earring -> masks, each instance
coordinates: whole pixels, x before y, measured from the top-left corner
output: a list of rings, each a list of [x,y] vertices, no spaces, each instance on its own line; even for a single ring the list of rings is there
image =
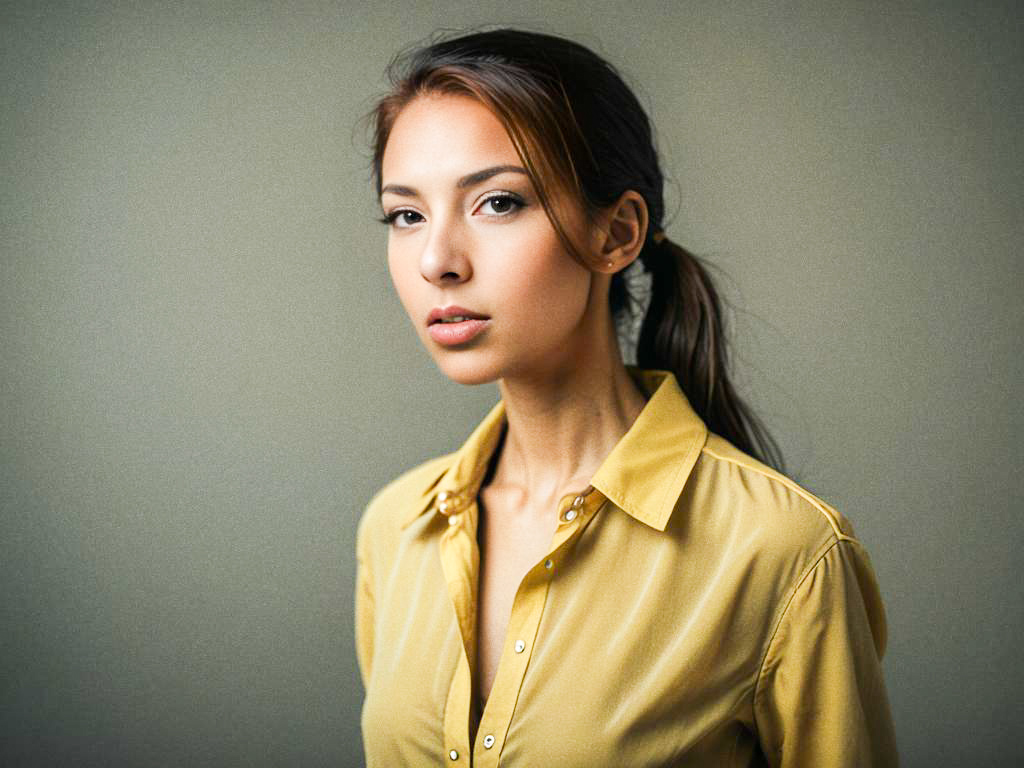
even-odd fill
[[[612,267],[614,263],[613,261],[609,260],[605,262],[607,267]]]

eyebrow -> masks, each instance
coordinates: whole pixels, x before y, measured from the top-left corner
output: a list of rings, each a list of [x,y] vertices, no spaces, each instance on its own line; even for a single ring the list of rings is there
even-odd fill
[[[456,184],[457,188],[462,189],[473,186],[501,173],[512,172],[528,175],[527,171],[522,167],[510,165],[499,165],[471,173],[460,178]],[[388,192],[402,196],[410,197],[417,196],[417,191],[411,187],[393,184],[388,184],[381,189],[381,195]]]

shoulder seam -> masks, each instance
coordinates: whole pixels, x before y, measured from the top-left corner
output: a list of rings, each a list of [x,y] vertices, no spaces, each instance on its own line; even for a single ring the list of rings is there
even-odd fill
[[[848,536],[840,530],[838,522],[828,509],[824,506],[822,501],[815,497],[792,480],[783,475],[771,472],[752,464],[719,454],[705,445],[702,449],[702,453],[706,453],[718,460],[727,462],[756,473],[781,484],[801,497],[815,508],[828,522],[838,540],[858,541],[855,537]]]

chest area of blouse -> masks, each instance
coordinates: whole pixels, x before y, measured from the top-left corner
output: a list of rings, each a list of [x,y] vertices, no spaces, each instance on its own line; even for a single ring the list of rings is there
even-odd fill
[[[493,685],[518,587],[532,567],[549,553],[555,528],[555,517],[549,508],[547,517],[516,508],[511,499],[496,495],[481,495],[478,506],[477,541],[480,553],[477,596],[476,661],[474,672],[475,693],[480,701],[485,701]]]
[[[637,756],[618,764],[669,765],[681,751],[695,755],[716,740],[736,740],[737,717],[758,664],[761,643],[748,628],[768,625],[764,602],[744,595],[743,576],[704,561],[688,562],[686,547],[665,534],[645,531],[617,510],[586,509],[572,521],[561,520],[547,541],[508,565],[500,583],[507,609],[500,637],[489,650],[493,681],[477,728],[472,728],[473,675],[478,613],[490,609],[478,599],[489,584],[472,520],[464,519],[426,531],[402,545],[382,587],[376,631],[379,638],[364,714],[364,738],[392,761],[422,760],[426,754],[447,756],[448,764],[522,764],[605,765],[610,754]],[[374,731],[375,722],[394,722],[399,732]],[[722,692],[709,699],[708,689]]]

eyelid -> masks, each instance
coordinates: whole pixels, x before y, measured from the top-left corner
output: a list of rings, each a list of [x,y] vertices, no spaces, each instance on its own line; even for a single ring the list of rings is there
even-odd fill
[[[508,199],[514,203],[515,208],[507,212],[492,214],[483,214],[495,218],[506,218],[527,205],[522,195],[510,190],[493,190],[485,193],[473,209],[474,211],[489,202],[496,199]],[[397,229],[408,229],[414,225],[399,226],[395,223],[402,214],[409,212],[426,218],[421,212],[409,207],[397,207],[383,214],[379,221]]]
[[[527,205],[522,195],[509,190],[494,190],[485,194],[474,209],[475,210],[490,201],[496,199],[509,199],[513,201],[519,210]],[[501,214],[486,214],[497,217],[506,217],[515,211],[511,211]]]
[[[412,208],[404,207],[398,207],[386,212],[377,220],[394,229],[409,229],[413,225],[401,226],[396,223],[397,219],[404,213],[414,213],[422,217],[424,215]]]

